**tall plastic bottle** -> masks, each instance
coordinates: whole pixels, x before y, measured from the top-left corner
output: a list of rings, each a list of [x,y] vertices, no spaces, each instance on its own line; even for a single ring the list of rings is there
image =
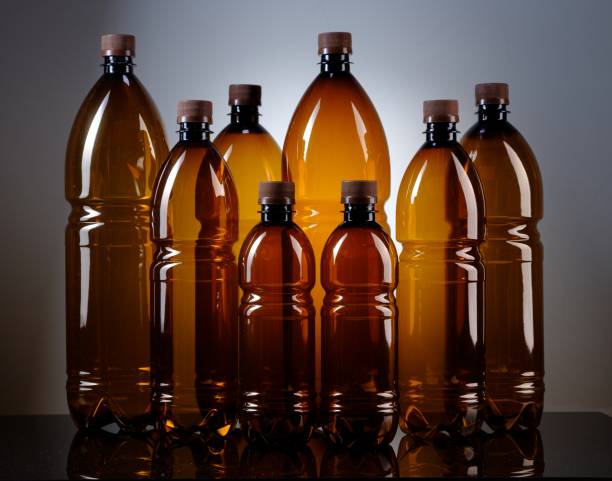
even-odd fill
[[[397,382],[397,310],[395,298],[397,283],[397,255],[394,244],[390,237],[376,221],[377,181],[342,181],[341,201],[344,205],[344,221],[331,234],[323,250],[321,262],[321,282],[326,293],[321,312],[322,334],[322,369],[321,420],[325,433],[335,444],[350,445],[378,445],[390,442],[396,433],[399,413]]]
[[[452,100],[437,100],[424,102],[424,121],[427,125],[425,142],[411,161],[401,182],[397,203],[397,239],[403,245],[400,259],[398,297],[399,319],[399,378],[402,412],[399,427],[415,436],[426,437],[442,432],[452,435],[469,435],[478,428],[483,405],[485,372],[484,345],[484,269],[479,248],[485,233],[484,198],[478,175],[467,154],[456,140],[456,123],[458,119],[458,103]]]
[[[280,148],[274,139],[260,123],[259,107],[261,103],[261,86],[246,84],[234,84],[229,86],[230,123],[215,137],[213,142],[229,166],[240,199],[239,237],[234,249],[234,254],[238,257],[243,241],[252,228],[261,220],[258,213],[257,195],[260,181],[281,181],[281,152]]]
[[[198,432],[204,435],[225,437],[234,425],[237,388],[237,270],[232,248],[237,238],[238,220],[238,202],[236,190],[226,164],[210,140],[210,125],[212,121],[212,103],[205,101],[189,100],[178,103],[179,141],[172,149],[156,181],[152,209],[152,230],[155,246],[154,261],[151,269],[153,314],[152,364],[153,404],[160,428],[172,434]]]
[[[487,237],[482,250],[487,273],[486,306],[487,318],[485,326],[487,385],[487,423],[496,430],[534,428],[540,423],[543,408],[544,386],[543,321],[543,250],[537,225],[543,214],[543,195],[541,175],[535,156],[524,138],[507,120],[509,99],[508,85],[501,83],[477,84],[475,91],[478,108],[478,120],[464,135],[461,142],[471,158],[481,180],[487,204]]]
[[[314,308],[312,303],[311,290],[315,282],[315,262],[312,248],[305,234],[293,221],[294,185],[289,182],[262,182],[260,186],[261,222],[249,232],[242,247],[239,262],[240,283],[243,293],[240,311],[240,354],[241,424],[250,440],[259,440],[267,443],[306,442],[310,437],[314,424],[315,402],[314,377]]]
[[[161,120],[153,101],[134,73],[135,38],[130,35],[109,34],[101,37],[104,73],[87,95],[75,119],[67,146],[65,178],[65,195],[71,206],[66,233],[67,395],[70,413],[78,427],[141,430],[150,425],[150,310],[148,271],[153,253],[149,231],[150,203],[155,177],[168,151]]]
[[[283,149],[282,179],[293,181],[296,186],[296,222],[306,233],[312,244],[317,260],[317,269],[325,242],[337,224],[337,189],[342,180],[355,178],[378,181],[380,214],[377,219],[385,231],[389,232],[384,206],[390,192],[390,165],[388,148],[384,131],[377,113],[367,94],[350,71],[352,48],[351,34],[344,32],[327,32],[318,35],[318,51],[321,56],[321,71],[305,92],[295,111],[285,138]],[[317,318],[316,331],[317,392],[320,390],[320,323]],[[322,287],[318,283],[313,292],[315,308],[319,312],[324,294]]]

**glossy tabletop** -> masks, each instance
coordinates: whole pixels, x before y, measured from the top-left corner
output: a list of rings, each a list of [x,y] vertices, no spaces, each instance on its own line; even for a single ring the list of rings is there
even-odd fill
[[[315,436],[307,446],[300,449],[249,447],[238,431],[224,445],[197,440],[188,444],[170,445],[155,438],[130,438],[107,434],[77,433],[69,416],[0,416],[0,479],[27,479],[168,478],[183,479],[209,477],[320,477],[511,476],[612,477],[612,418],[600,413],[545,413],[539,431],[499,436],[480,436],[462,444],[416,444],[399,431],[390,447],[362,451],[333,448],[321,436]]]

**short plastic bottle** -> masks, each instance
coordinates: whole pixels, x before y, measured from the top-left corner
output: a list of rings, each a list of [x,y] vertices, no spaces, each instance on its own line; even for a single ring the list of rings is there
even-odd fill
[[[299,444],[308,441],[313,430],[315,418],[314,353],[314,310],[311,292],[315,282],[315,261],[312,246],[303,231],[293,222],[294,188],[293,182],[276,182],[260,183],[259,200],[261,207],[261,222],[252,229],[245,239],[240,253],[239,270],[240,285],[243,292],[240,308],[240,351],[241,425],[250,440],[272,444],[287,443]]]
[[[397,310],[395,296],[397,284],[397,255],[393,241],[376,221],[377,181],[342,181],[341,201],[344,205],[344,221],[331,234],[324,247],[321,260],[321,281],[325,294],[321,311],[322,329],[322,362],[321,421],[325,433],[335,443],[345,445],[378,445],[390,442],[396,433],[399,413],[397,385]]]

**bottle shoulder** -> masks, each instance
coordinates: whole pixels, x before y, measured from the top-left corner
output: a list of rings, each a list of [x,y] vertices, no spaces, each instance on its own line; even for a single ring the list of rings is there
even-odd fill
[[[153,230],[155,239],[171,238],[176,239],[189,239],[216,238],[233,243],[237,239],[238,229],[238,196],[229,170],[214,145],[209,141],[179,141],[173,148],[163,165],[155,183],[152,205]]]
[[[65,188],[66,198],[71,202],[79,202],[136,198],[141,199],[150,198],[154,180],[161,164],[168,154],[168,148],[161,119],[153,101],[137,78],[132,74],[103,74],[84,99],[73,123],[66,149],[65,175],[66,181]]]
[[[217,134],[214,140],[214,144],[226,162],[232,163],[234,162],[257,161],[271,164],[275,162],[280,165],[281,150],[277,142],[272,136],[262,125],[255,129],[243,129],[238,125],[229,124]]]
[[[535,156],[531,148],[521,133],[508,122],[491,123],[478,121],[468,130],[461,140],[462,144],[468,153],[479,174],[487,200],[487,217],[508,217],[541,219],[543,212],[543,189],[541,173]]]

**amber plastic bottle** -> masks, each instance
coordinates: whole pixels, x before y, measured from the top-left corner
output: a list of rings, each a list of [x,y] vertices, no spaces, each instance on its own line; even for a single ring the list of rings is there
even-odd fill
[[[327,32],[318,35],[318,50],[321,57],[321,71],[305,92],[293,115],[283,146],[283,180],[293,181],[296,186],[296,222],[307,234],[312,244],[318,264],[325,242],[337,224],[338,207],[337,203],[338,185],[345,179],[365,179],[378,181],[380,213],[377,219],[385,231],[389,232],[384,206],[390,192],[390,165],[388,148],[384,131],[376,110],[365,91],[350,71],[350,55],[352,51],[351,33],[343,32]],[[317,319],[316,328],[317,391],[320,389],[320,323]],[[319,312],[324,294],[322,287],[318,284],[313,291],[315,309]]]
[[[321,421],[325,432],[334,443],[346,445],[361,444],[383,444],[391,441],[396,433],[399,412],[397,386],[397,310],[395,298],[397,283],[397,254],[392,240],[376,221],[375,205],[377,200],[376,181],[342,181],[341,201],[344,205],[344,221],[331,234],[323,250],[321,261],[321,283],[326,293],[321,311],[322,333],[322,360]]]
[[[110,34],[102,37],[103,74],[87,95],[75,119],[67,146],[65,176],[65,195],[71,207],[66,233],[67,395],[70,414],[79,428],[114,427],[124,430],[140,430],[150,424],[150,318],[148,273],[152,252],[149,230],[150,202],[155,177],[168,151],[159,114],[151,98],[134,73],[134,36]]]
[[[239,262],[240,285],[243,291],[240,313],[240,357],[241,425],[250,440],[260,440],[270,443],[308,441],[313,428],[315,409],[314,370],[314,310],[311,293],[315,280],[315,261],[311,245],[303,231],[293,222],[294,186],[291,182],[270,181],[260,183],[259,200],[261,207],[261,222],[249,232],[242,247]]]
[[[174,434],[197,432],[207,435],[226,436],[234,425],[237,390],[237,270],[232,248],[237,238],[238,218],[238,199],[229,169],[210,140],[212,105],[209,101],[181,101],[178,106],[179,142],[173,147],[156,181],[152,209],[152,225],[155,250],[151,271],[153,312],[152,359],[153,404],[161,429]]]
[[[524,138],[507,120],[509,99],[508,84],[496,84],[476,85],[476,102],[478,106],[478,120],[463,136],[462,143],[472,160],[481,180],[487,205],[487,237],[481,248],[487,272],[485,341],[486,345],[487,397],[486,421],[494,430],[534,428],[540,423],[543,408],[544,386],[543,321],[543,250],[537,226],[543,214],[543,197],[541,176],[536,159]]]
[[[398,296],[399,320],[399,380],[402,411],[400,427],[406,432],[425,437],[439,432],[468,435],[477,429],[483,403],[485,374],[484,355],[484,269],[479,248],[485,234],[484,199],[478,175],[467,154],[456,140],[456,123],[458,119],[457,101],[440,100],[424,102],[424,121],[427,125],[426,141],[413,158],[401,182],[397,203],[397,239],[403,245],[400,257]]]
[[[274,139],[259,122],[259,107],[261,103],[261,89],[260,85],[237,84],[229,86],[230,123],[215,137],[214,144],[228,164],[238,193],[240,202],[239,225],[239,238],[234,247],[234,254],[238,257],[243,241],[252,228],[261,220],[258,213],[257,195],[260,181],[276,181],[281,180],[281,153],[280,148]]]

